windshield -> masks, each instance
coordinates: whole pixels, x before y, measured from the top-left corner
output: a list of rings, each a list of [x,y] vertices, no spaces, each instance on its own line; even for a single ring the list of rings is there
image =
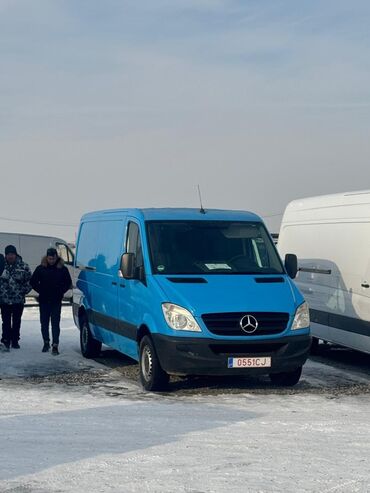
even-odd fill
[[[284,273],[281,261],[263,224],[254,222],[196,221],[147,221],[147,227],[149,247],[151,256],[152,272],[156,274],[251,274],[280,274]]]

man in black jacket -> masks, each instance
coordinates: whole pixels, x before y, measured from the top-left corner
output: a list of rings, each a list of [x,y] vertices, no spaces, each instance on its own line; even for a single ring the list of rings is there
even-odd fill
[[[42,260],[41,264],[37,267],[31,278],[31,286],[39,295],[39,301],[41,330],[44,343],[42,352],[48,352],[50,347],[49,324],[51,320],[52,332],[52,354],[57,355],[59,354],[58,350],[60,330],[60,324],[62,300],[65,293],[71,288],[72,282],[68,269],[64,265],[63,260],[59,257],[55,248],[49,248],[46,255]]]

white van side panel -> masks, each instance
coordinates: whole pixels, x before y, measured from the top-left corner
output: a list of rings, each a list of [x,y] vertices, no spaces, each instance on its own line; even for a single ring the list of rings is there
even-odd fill
[[[370,206],[369,193],[356,198],[356,196],[335,196],[325,201],[314,199],[307,199],[289,204],[283,219],[279,238],[278,249],[283,258],[287,252],[297,254],[300,271],[296,279],[297,284],[308,302],[313,313],[312,334],[316,337],[370,353],[370,320],[370,289],[362,286],[370,283]],[[317,313],[320,323],[315,323],[315,313]],[[327,325],[323,322],[327,316]],[[356,205],[356,200],[361,202]]]
[[[322,340],[330,342],[334,342],[335,336],[332,331],[332,328],[326,325],[318,324],[311,321],[311,334],[312,336]]]
[[[65,241],[54,237],[9,233],[0,233],[0,252],[4,254],[5,247],[10,244],[14,245],[17,249],[18,252],[26,263],[28,263],[32,271],[40,264],[42,258],[46,253],[47,248],[51,247],[55,247],[57,242],[63,242]]]
[[[298,257],[300,270],[296,279],[307,299],[313,301],[317,307],[347,316],[360,318],[364,320],[370,321],[370,290],[360,286],[369,278],[370,240],[370,221],[366,223],[323,223],[299,225],[284,225],[282,234],[283,240],[280,248],[284,248],[284,241],[289,247],[289,253],[295,253]]]
[[[20,247],[19,251],[22,256],[24,261],[28,263],[32,271],[33,272],[40,263],[42,258],[46,253],[47,248],[51,247],[55,247],[56,241],[54,238],[47,238],[43,237],[31,236],[19,235],[20,243]]]
[[[54,237],[43,236],[15,233],[4,233],[0,232],[0,252],[4,254],[5,247],[10,244],[14,245],[16,248],[18,253],[29,266],[32,272],[33,272],[40,263],[42,258],[46,253],[47,249],[50,247],[56,248],[58,243],[67,244],[64,240]],[[72,266],[67,265],[71,275],[72,279],[74,279],[74,272]],[[65,294],[65,298],[69,299],[73,296],[71,290]],[[28,296],[32,297],[37,295],[33,290]]]
[[[20,235],[16,234],[6,233],[0,233],[0,253],[4,254],[5,247],[10,244],[15,246],[18,252],[20,249]]]
[[[324,325],[311,322],[311,332],[312,336],[322,340],[343,346],[363,352],[370,354],[370,345],[369,336],[366,336],[348,331],[330,327]]]

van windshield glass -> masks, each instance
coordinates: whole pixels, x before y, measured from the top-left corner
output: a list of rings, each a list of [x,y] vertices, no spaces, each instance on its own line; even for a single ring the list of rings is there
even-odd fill
[[[284,273],[281,261],[265,228],[261,223],[252,222],[198,221],[147,221],[147,227],[149,247],[151,256],[152,272],[156,274],[208,274],[280,274]]]

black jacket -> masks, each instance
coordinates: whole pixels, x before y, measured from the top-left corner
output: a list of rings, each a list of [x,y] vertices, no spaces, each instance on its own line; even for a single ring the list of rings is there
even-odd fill
[[[1,253],[0,256],[0,277],[2,273],[3,273],[5,264],[5,260],[3,255]]]
[[[72,281],[68,270],[64,265],[63,259],[59,258],[54,266],[50,266],[47,262],[46,257],[44,257],[40,265],[36,269],[33,274],[30,282],[32,287],[39,295],[39,303],[57,302],[61,302],[64,294],[72,287]]]

